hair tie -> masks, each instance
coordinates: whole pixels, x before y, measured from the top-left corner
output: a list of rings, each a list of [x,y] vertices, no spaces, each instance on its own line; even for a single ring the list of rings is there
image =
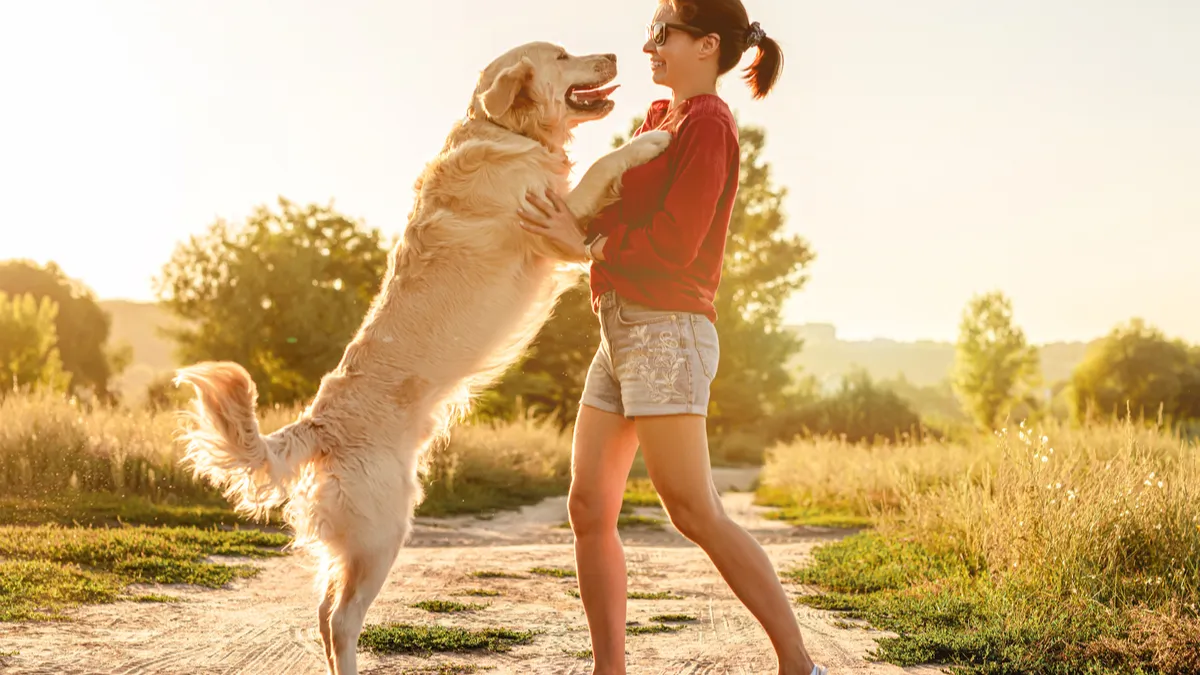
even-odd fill
[[[758,22],[752,22],[748,28],[746,34],[745,43],[747,49],[758,46],[762,39],[766,37],[765,31],[762,28]]]

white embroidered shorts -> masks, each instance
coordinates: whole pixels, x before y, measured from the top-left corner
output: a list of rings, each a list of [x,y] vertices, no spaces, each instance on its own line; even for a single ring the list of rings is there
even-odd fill
[[[716,374],[719,360],[719,343],[715,324],[704,314],[652,308],[620,298],[614,291],[601,295],[599,315],[601,331],[600,344],[589,369],[580,403],[627,417],[679,414],[707,415],[711,383]]]

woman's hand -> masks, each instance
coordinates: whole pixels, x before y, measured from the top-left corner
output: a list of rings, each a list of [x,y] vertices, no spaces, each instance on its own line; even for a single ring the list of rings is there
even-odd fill
[[[527,193],[527,199],[533,208],[532,212],[522,207],[517,212],[521,227],[527,231],[543,236],[552,241],[557,247],[578,257],[584,257],[583,241],[585,234],[579,226],[578,222],[561,197],[548,188],[545,193],[548,199],[544,200],[532,192]]]

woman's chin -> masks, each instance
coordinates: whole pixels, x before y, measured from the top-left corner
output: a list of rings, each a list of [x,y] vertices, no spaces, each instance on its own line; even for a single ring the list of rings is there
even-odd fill
[[[656,69],[651,72],[653,82],[658,85],[667,86],[667,79],[665,71],[662,69]]]

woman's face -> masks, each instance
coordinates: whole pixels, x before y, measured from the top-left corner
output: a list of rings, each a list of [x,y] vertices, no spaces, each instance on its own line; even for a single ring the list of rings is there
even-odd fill
[[[657,84],[673,88],[676,84],[686,81],[698,64],[697,41],[694,37],[683,30],[668,25],[665,29],[665,42],[660,45],[655,43],[653,34],[647,36],[647,40],[642,51],[649,55],[653,82]],[[652,27],[655,22],[663,22],[669,24],[681,24],[682,22],[670,4],[660,3],[651,21]]]

